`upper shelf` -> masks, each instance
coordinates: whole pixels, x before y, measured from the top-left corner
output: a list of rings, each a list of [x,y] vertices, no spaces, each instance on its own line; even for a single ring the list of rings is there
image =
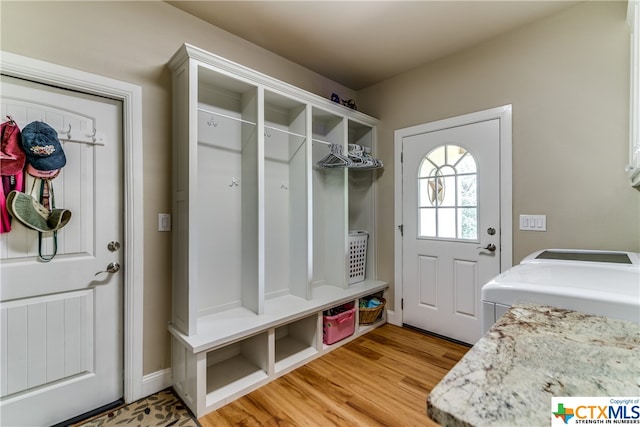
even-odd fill
[[[212,67],[210,75],[211,83],[217,86],[228,86],[229,90],[241,92],[254,85],[262,85],[268,87],[271,92],[278,92],[290,95],[300,102],[309,103],[334,114],[338,112],[342,116],[369,126],[377,126],[378,120],[361,112],[349,108],[322,97],[239,64],[186,43],[184,43],[167,64],[173,72],[186,60],[190,58],[199,61],[203,68]]]

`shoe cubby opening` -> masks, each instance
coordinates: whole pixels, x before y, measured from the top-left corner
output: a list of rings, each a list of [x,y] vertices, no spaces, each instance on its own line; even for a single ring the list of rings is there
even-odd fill
[[[357,315],[357,308],[355,302],[351,301],[331,308],[323,311],[322,328],[323,326],[323,348],[326,349],[332,346],[341,344],[342,341],[354,335]]]
[[[264,332],[218,349],[207,352],[207,406],[221,400],[225,397],[242,391],[268,378],[268,333]]]
[[[318,313],[291,323],[275,328],[275,364],[274,369],[276,373],[280,372],[305,360],[312,356],[318,352]]]
[[[386,322],[386,300],[384,297],[384,291],[381,291],[362,297],[358,301],[358,333],[364,333],[374,328],[382,323]]]

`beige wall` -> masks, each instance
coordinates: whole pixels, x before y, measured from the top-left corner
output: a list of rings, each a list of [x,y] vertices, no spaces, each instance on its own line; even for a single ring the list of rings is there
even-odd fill
[[[630,187],[623,168],[628,162],[629,32],[625,22],[626,2],[585,2],[555,15],[460,53],[419,68],[358,92],[358,106],[381,120],[378,129],[378,154],[384,162],[385,170],[379,182],[378,201],[379,277],[393,281],[394,195],[394,130],[418,124],[508,104],[513,104],[513,220],[514,264],[533,251],[544,248],[582,248],[640,250],[640,193]],[[546,214],[548,232],[519,231],[517,227],[519,214]]]
[[[171,211],[170,153],[171,117],[171,75],[165,64],[184,41],[325,97],[336,91],[345,99],[356,98],[354,92],[304,68],[184,13],[167,4],[160,2],[10,2],[2,0],[0,4],[1,21],[0,40],[2,50],[23,55],[140,85],[143,92],[144,197],[144,278],[144,374],[152,373],[170,366],[169,336],[167,330],[171,309],[170,295],[171,281],[171,233],[157,233],[157,213]]]
[[[591,247],[639,250],[639,193],[628,186],[622,168],[627,160],[628,30],[624,22],[625,2],[601,4],[587,3],[469,50],[405,74],[357,93],[360,110],[379,118],[379,155],[385,162],[378,195],[380,277],[393,280],[393,133],[395,129],[510,103],[514,118],[514,217],[522,213],[548,214],[548,233],[514,232],[515,263],[532,250],[545,247]],[[356,98],[354,92],[161,2],[1,2],[1,49],[136,84],[143,88],[145,245],[144,374],[155,372],[170,365],[169,341],[166,326],[170,316],[170,233],[156,232],[157,213],[171,210],[170,177],[170,151],[171,113],[170,74],[164,64],[184,41],[325,97],[336,91],[344,99]]]

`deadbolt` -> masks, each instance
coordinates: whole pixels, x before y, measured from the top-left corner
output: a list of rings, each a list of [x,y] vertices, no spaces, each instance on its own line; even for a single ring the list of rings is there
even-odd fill
[[[495,228],[491,227],[490,226],[487,230],[487,233],[492,236],[496,234],[496,232]]]
[[[110,252],[114,252],[120,249],[121,244],[117,241],[112,241],[108,243],[107,247]]]

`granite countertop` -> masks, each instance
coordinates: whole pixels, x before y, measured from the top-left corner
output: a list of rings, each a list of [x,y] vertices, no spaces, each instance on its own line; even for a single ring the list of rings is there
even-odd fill
[[[519,303],[514,305],[437,385],[427,398],[427,411],[430,418],[444,426],[529,426],[549,426],[551,422],[551,396],[640,396],[640,324],[553,307]]]

